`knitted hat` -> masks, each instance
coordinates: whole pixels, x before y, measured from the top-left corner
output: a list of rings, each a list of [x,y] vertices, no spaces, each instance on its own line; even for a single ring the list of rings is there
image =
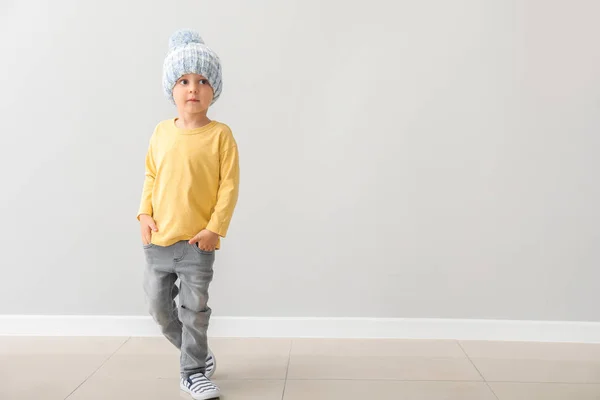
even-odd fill
[[[163,88],[165,93],[171,102],[175,104],[173,96],[173,89],[178,79],[185,74],[194,73],[204,76],[208,81],[214,92],[212,104],[219,98],[222,90],[222,80],[220,60],[215,52],[205,45],[203,40],[197,32],[190,30],[178,30],[169,38],[169,52],[164,60],[163,71]]]

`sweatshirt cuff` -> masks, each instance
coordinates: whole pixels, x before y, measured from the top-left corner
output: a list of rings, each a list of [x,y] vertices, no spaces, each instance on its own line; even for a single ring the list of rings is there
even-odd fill
[[[210,220],[208,224],[206,228],[206,229],[219,235],[219,236],[224,238],[226,234],[226,232],[218,223],[213,220]]]
[[[141,214],[146,214],[150,216],[152,216],[152,209],[140,209],[137,215],[137,219],[139,222]]]

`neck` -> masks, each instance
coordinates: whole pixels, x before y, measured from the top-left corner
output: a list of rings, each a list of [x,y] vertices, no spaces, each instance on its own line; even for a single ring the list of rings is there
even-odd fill
[[[206,113],[192,113],[194,114],[186,113],[182,113],[180,112],[178,117],[175,122],[177,127],[184,129],[194,129],[202,127],[210,123],[212,121],[207,117]]]

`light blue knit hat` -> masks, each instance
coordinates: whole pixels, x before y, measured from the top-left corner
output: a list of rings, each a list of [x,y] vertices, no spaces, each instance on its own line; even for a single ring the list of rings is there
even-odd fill
[[[202,75],[206,78],[213,89],[214,93],[212,104],[219,98],[222,90],[222,76],[220,59],[214,51],[205,45],[201,37],[196,31],[188,30],[178,30],[169,38],[169,51],[164,61],[163,70],[163,88],[166,95],[174,105],[173,89],[178,79],[182,76],[189,73],[194,73]]]

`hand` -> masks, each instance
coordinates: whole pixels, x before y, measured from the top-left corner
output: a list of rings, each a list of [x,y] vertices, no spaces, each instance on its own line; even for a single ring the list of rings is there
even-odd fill
[[[193,245],[197,242],[199,248],[204,251],[214,251],[216,247],[219,237],[219,235],[211,231],[205,229],[200,232],[193,238],[188,243]]]
[[[142,214],[140,217],[140,224],[142,240],[143,244],[146,245],[151,244],[152,232],[157,232],[158,230],[155,223],[154,219],[150,216],[146,214]]]

